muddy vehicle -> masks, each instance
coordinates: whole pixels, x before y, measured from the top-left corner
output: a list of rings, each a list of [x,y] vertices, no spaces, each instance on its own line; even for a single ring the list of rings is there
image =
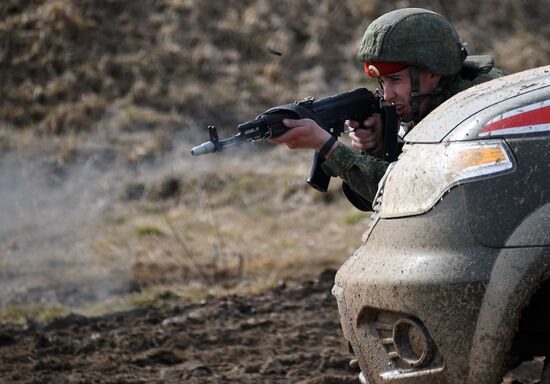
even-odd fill
[[[408,136],[399,161],[393,163],[380,183],[371,223],[363,238],[363,244],[339,270],[336,276],[333,294],[337,300],[343,332],[361,370],[360,378],[363,383],[500,383],[506,371],[524,361],[550,359],[550,65],[515,74],[480,85],[455,96],[430,114]],[[545,365],[542,382],[550,383],[549,363]]]

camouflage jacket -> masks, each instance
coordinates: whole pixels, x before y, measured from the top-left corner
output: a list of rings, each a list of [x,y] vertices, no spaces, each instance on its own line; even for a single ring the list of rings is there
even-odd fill
[[[388,162],[372,155],[367,155],[361,154],[342,144],[338,144],[336,148],[327,158],[322,165],[323,170],[329,175],[333,177],[339,177],[347,183],[350,189],[371,204],[376,194],[379,182],[388,167]],[[442,92],[433,99],[430,111],[436,108],[449,98],[462,91],[470,87],[492,79],[506,75],[506,73],[498,69],[493,69],[472,79],[468,79],[459,75],[446,79],[442,87]]]

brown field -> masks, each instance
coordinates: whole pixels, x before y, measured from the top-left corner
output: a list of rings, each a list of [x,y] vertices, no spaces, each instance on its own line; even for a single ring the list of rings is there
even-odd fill
[[[358,246],[370,215],[357,211],[344,198],[335,179],[328,194],[319,193],[305,185],[312,154],[260,143],[194,159],[188,150],[207,139],[206,125],[215,123],[223,137],[233,134],[238,123],[254,118],[269,107],[311,95],[322,97],[360,86],[375,87],[365,80],[355,54],[364,28],[375,16],[400,6],[425,6],[446,15],[456,26],[472,54],[494,53],[498,67],[512,72],[547,64],[550,60],[550,9],[544,0],[519,1],[497,0],[450,2],[433,1],[287,0],[278,1],[112,0],[5,0],[0,3],[0,207],[0,348],[0,382],[146,382],[220,382],[352,382],[357,374],[346,366],[347,350],[340,340],[335,306],[330,296],[331,278],[321,272],[336,269]],[[71,314],[94,316],[86,320],[74,315],[51,325],[35,324]],[[180,322],[167,324],[162,321],[182,317]],[[245,355],[241,363],[228,355]],[[207,319],[214,319],[211,327],[204,328]],[[116,351],[104,357],[109,345]],[[148,340],[136,345],[141,334]],[[30,369],[31,375],[16,373]]]

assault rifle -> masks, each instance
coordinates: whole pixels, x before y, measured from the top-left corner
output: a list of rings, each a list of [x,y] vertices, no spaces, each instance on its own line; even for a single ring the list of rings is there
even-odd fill
[[[267,110],[254,119],[238,125],[238,133],[231,137],[220,140],[215,127],[211,124],[208,128],[210,140],[191,149],[191,154],[195,156],[220,151],[228,147],[254,141],[265,140],[282,135],[289,130],[281,123],[284,118],[296,119],[309,118],[315,121],[321,127],[332,135],[337,137],[345,133],[345,120],[354,120],[362,124],[368,117],[375,113],[380,113],[382,118],[384,137],[384,158],[388,161],[395,161],[397,157],[397,136],[398,120],[393,106],[383,104],[380,97],[375,95],[365,87],[356,89],[317,100],[312,96],[299,101],[274,107]],[[307,181],[310,186],[322,192],[326,192],[331,178],[322,170],[321,165],[324,159],[319,158],[317,151],[314,155],[312,167]]]

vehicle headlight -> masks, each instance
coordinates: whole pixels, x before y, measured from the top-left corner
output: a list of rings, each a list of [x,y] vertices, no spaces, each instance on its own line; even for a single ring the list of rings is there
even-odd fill
[[[456,142],[448,142],[436,144],[407,144],[399,160],[388,169],[384,183],[381,187],[383,191],[380,213],[380,218],[391,218],[423,214],[429,210],[454,186],[483,178],[493,177],[505,173],[513,172],[516,166],[515,161],[506,143],[502,140],[492,140],[488,141]]]

